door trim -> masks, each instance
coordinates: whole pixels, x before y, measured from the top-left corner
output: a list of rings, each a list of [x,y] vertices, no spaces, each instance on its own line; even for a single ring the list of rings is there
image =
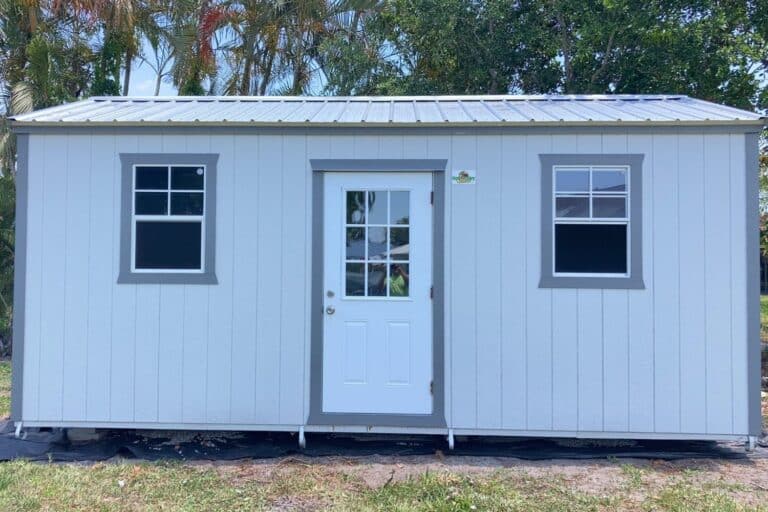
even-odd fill
[[[444,300],[444,263],[443,258],[445,215],[445,169],[447,160],[413,159],[396,160],[392,159],[336,159],[332,160],[309,160],[312,167],[312,241],[311,322],[310,375],[310,407],[307,425],[355,425],[393,427],[445,427]],[[322,410],[323,363],[323,330],[324,314],[323,309],[324,263],[324,172],[430,172],[432,176],[434,197],[433,206],[433,300],[433,341],[432,346],[433,372],[433,412],[427,415],[359,413],[331,413]]]

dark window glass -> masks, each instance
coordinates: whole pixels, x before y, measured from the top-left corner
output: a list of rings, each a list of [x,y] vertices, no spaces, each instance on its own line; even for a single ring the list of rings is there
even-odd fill
[[[144,166],[136,166],[136,189],[163,190],[168,188],[168,167]]]
[[[135,215],[167,215],[167,192],[137,192],[135,195]]]
[[[627,225],[573,224],[556,224],[555,229],[555,272],[562,273],[608,273],[625,274],[627,270]]]
[[[365,202],[366,192],[362,191],[348,191],[346,195],[346,222],[349,224],[365,224]]]
[[[204,168],[200,167],[171,167],[171,173],[172,189],[179,190],[203,190],[204,186]]]
[[[135,264],[137,269],[201,269],[201,250],[202,224],[198,222],[150,222],[138,221],[136,225],[136,245]]]
[[[203,215],[203,193],[185,193],[171,192],[171,215]]]
[[[365,281],[364,268],[366,266],[362,263],[346,263],[346,296],[365,296]]]

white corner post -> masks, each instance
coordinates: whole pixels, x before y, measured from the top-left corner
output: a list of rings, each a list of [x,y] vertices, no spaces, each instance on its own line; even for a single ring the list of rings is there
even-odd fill
[[[751,436],[747,436],[746,449],[746,451],[751,452],[755,450],[757,445],[757,436],[755,436],[749,435]]]
[[[455,446],[455,442],[454,431],[452,428],[449,428],[447,437],[448,445],[449,450],[453,450]]]

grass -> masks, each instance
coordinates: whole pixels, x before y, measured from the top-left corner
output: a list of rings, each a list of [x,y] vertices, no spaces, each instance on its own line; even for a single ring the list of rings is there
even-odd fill
[[[567,463],[559,462],[529,463],[507,460],[501,468],[497,459],[469,459],[436,457],[419,458],[376,457],[360,459],[322,458],[317,459],[295,458],[227,463],[134,462],[118,459],[105,463],[38,463],[19,460],[0,464],[0,510],[27,511],[71,510],[81,511],[185,511],[206,510],[229,511],[260,510],[420,511],[604,511],[615,510],[658,511],[768,511],[768,460],[757,460],[747,463],[720,461],[712,464],[689,462],[680,463],[595,461]],[[0,418],[9,414],[11,365],[0,360]]]
[[[767,342],[768,338],[768,295],[760,295],[760,305],[761,327],[761,339]]]

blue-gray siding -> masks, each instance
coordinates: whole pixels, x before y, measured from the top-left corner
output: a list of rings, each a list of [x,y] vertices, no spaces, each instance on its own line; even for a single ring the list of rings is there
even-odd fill
[[[41,423],[140,423],[292,426],[303,424],[309,411],[309,337],[311,262],[311,158],[448,158],[447,169],[476,168],[477,185],[446,186],[446,419],[449,427],[534,432],[678,433],[695,435],[746,434],[748,430],[744,133],[629,134],[618,131],[546,135],[492,134],[366,135],[356,135],[148,135],[30,134],[23,420]],[[621,153],[643,153],[643,249],[645,290],[540,289],[540,153]],[[218,153],[217,212],[217,286],[119,284],[120,152]]]

